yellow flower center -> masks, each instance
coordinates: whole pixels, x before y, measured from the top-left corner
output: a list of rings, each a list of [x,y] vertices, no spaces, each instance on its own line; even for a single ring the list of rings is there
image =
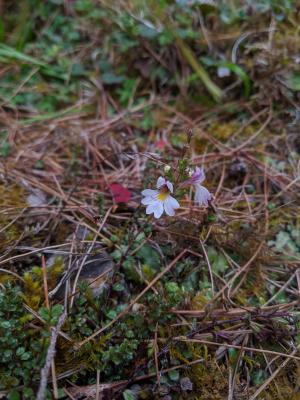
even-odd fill
[[[169,192],[167,191],[162,191],[157,195],[157,199],[160,201],[165,201],[168,196],[169,196]]]

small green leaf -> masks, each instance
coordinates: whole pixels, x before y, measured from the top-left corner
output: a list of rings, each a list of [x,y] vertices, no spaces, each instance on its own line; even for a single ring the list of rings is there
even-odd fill
[[[12,326],[11,325],[9,321],[3,321],[0,323],[0,327],[4,329],[8,329]]]
[[[24,387],[23,393],[24,397],[30,399],[34,398],[34,393],[32,389],[28,387],[26,387],[25,389]]]
[[[22,354],[20,358],[21,360],[26,361],[30,359],[31,358],[31,354],[28,352],[26,352]]]
[[[125,336],[130,339],[134,338],[135,336],[134,332],[132,330],[128,330],[125,332]]]
[[[140,24],[138,27],[138,34],[143,37],[146,38],[150,39],[155,38],[158,34],[157,30],[148,26],[144,25],[145,24]]]
[[[45,320],[47,321],[50,317],[50,311],[45,307],[41,307],[38,312],[41,317]]]
[[[11,145],[7,142],[5,141],[1,144],[0,149],[0,156],[3,157],[7,157],[10,153],[11,149]]]
[[[25,348],[23,347],[19,347],[16,352],[17,357],[18,356],[22,356],[25,352]]]
[[[136,398],[135,393],[131,390],[127,389],[123,392],[123,396],[124,400],[136,400]]]
[[[64,307],[64,306],[60,304],[57,304],[53,306],[51,310],[51,315],[54,317],[58,317],[63,313]]]
[[[300,90],[300,74],[299,72],[295,72],[287,79],[286,83],[287,85],[291,90],[298,91]]]
[[[113,285],[113,290],[118,292],[122,292],[124,290],[124,286],[120,283],[117,283]]]
[[[5,350],[4,350],[3,354],[3,358],[4,362],[6,360],[10,360],[12,356],[12,350],[8,349],[7,349]]]
[[[125,77],[121,75],[117,75],[113,72],[106,72],[102,74],[101,78],[104,83],[109,85],[122,83],[125,79]]]
[[[244,87],[244,95],[245,97],[249,97],[251,88],[251,82],[249,77],[245,71],[239,66],[236,64],[229,62],[225,61],[225,62],[218,63],[219,68],[220,67],[223,67],[228,69],[232,72],[238,76],[243,83]]]
[[[229,360],[231,364],[234,364],[237,358],[238,353],[237,350],[238,349],[233,348],[229,348],[228,350]]]
[[[169,371],[168,374],[169,378],[173,381],[175,381],[175,382],[179,380],[180,376],[179,371],[177,370],[171,370],[173,371]]]
[[[167,292],[171,294],[173,293],[177,293],[180,289],[177,283],[175,282],[167,282],[165,285]]]
[[[261,369],[257,369],[259,370],[254,371],[252,375],[252,378],[253,382],[256,386],[260,386],[264,381],[266,378],[264,371]]]
[[[228,264],[226,259],[224,255],[223,254],[218,252],[214,247],[210,246],[209,246],[207,250],[208,257],[210,262],[212,266],[213,271],[217,273],[224,273],[228,267]]]
[[[58,390],[58,399],[64,399],[66,396],[64,389],[60,388]]]
[[[117,315],[116,311],[114,310],[109,310],[106,314],[107,318],[111,319],[111,320],[115,318]]]
[[[8,395],[7,399],[10,400],[20,400],[20,396],[18,391],[14,390],[12,391],[8,394]]]

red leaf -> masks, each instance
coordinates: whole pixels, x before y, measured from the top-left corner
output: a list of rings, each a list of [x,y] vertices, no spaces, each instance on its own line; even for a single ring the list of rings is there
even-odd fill
[[[155,144],[158,149],[163,150],[164,150],[165,146],[166,148],[167,143],[166,141],[161,139],[162,140],[157,141]]]
[[[114,183],[109,186],[109,187],[111,191],[115,202],[118,203],[125,203],[129,201],[131,197],[131,192],[126,188],[120,184],[116,183]]]

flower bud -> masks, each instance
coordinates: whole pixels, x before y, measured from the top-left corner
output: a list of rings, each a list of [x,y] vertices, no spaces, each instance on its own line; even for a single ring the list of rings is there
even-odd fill
[[[188,167],[189,168],[186,168],[185,172],[187,173],[190,178],[193,174],[193,170],[192,169]]]

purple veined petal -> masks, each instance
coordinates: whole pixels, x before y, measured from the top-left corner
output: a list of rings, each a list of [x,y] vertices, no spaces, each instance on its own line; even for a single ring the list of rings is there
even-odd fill
[[[199,206],[204,205],[208,206],[208,201],[210,200],[212,196],[210,192],[203,186],[199,184],[198,184],[196,185],[195,186],[196,191],[195,196],[195,202],[199,204]]]
[[[155,197],[157,195],[158,191],[156,190],[148,189],[143,190],[141,193],[143,196],[148,196]]]
[[[166,185],[166,179],[163,177],[159,177],[157,181],[157,189],[159,189],[163,186]]]
[[[202,183],[205,179],[205,175],[204,170],[202,167],[196,167],[191,178],[191,180],[194,184],[198,183]]]
[[[154,216],[156,219],[160,218],[163,213],[164,207],[163,208],[163,203],[161,202],[157,202],[155,205],[154,212]]]
[[[147,205],[151,204],[156,201],[155,198],[148,196],[144,198],[141,201],[141,202],[143,205]]]
[[[181,186],[185,187],[191,185],[197,186],[195,185],[200,184],[205,180],[205,174],[203,168],[199,167],[196,167],[193,172],[191,177],[182,183]]]
[[[170,181],[166,181],[167,188],[168,188],[171,193],[173,193],[173,185]]]
[[[172,201],[171,202],[172,197],[171,196],[167,196],[169,197],[165,200],[163,204],[164,208],[165,211],[167,215],[172,216],[176,215],[175,214],[175,209],[174,209]]]

